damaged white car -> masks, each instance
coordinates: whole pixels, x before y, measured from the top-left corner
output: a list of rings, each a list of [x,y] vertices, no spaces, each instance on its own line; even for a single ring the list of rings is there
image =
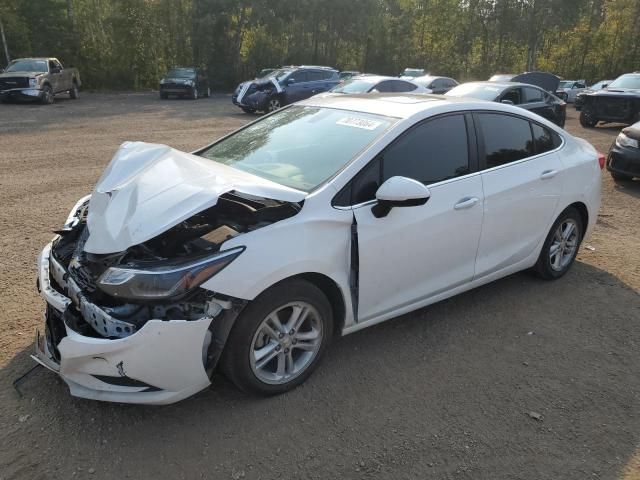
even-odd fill
[[[559,278],[570,268],[583,238],[595,224],[600,198],[600,172],[604,159],[590,145],[534,114],[509,105],[445,97],[373,94],[369,96],[337,95],[307,100],[275,112],[194,153],[184,153],[159,144],[123,143],[92,193],[75,204],[66,222],[40,254],[38,287],[47,303],[44,332],[37,335],[35,360],[62,376],[74,396],[109,401],[154,404],[173,403],[209,386],[213,370],[220,369],[242,390],[271,395],[289,390],[309,378],[334,334],[347,334],[532,266],[545,279]]]

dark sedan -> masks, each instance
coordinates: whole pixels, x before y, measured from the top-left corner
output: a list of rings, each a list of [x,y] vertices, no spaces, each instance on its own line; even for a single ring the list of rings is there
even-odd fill
[[[607,158],[606,165],[607,169],[615,180],[630,180],[634,177],[640,177],[640,122],[636,123],[623,129],[620,133],[611,147]]]
[[[457,86],[445,94],[446,96],[461,97],[471,97],[485,100],[510,104],[532,111],[558,125],[564,127],[566,116],[566,103],[552,94],[534,85],[512,82],[471,82]]]

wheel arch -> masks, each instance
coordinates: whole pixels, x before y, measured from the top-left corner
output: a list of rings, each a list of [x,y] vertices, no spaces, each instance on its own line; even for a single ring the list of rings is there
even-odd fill
[[[585,203],[579,201],[571,204],[566,207],[561,213],[561,214],[565,211],[570,208],[575,208],[579,212],[583,226],[583,234],[585,233],[589,224],[589,214],[588,209]]]

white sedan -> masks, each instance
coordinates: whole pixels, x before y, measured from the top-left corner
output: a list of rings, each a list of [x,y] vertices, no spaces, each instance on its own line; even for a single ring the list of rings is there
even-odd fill
[[[355,94],[360,93],[425,93],[423,94],[433,93],[433,91],[412,80],[404,79],[393,77],[366,74],[354,77],[339,84],[332,88],[329,93]],[[327,96],[327,93],[319,95]]]
[[[108,401],[155,404],[175,402],[206,388],[215,369],[220,368],[240,389],[266,395],[284,392],[306,381],[318,364],[335,334],[348,334],[525,269],[533,269],[543,280],[561,278],[572,265],[582,241],[596,223],[604,158],[593,147],[539,116],[514,106],[473,100],[397,94],[317,96],[272,113],[191,154],[161,144],[123,143],[90,196],[79,200],[64,225],[39,258],[39,288],[47,303],[45,331],[37,336],[35,359],[61,376],[75,396]]]

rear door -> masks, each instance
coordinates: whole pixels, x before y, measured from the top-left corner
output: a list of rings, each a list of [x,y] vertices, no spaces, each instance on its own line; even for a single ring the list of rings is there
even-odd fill
[[[519,106],[531,111],[532,111],[545,118],[557,124],[555,111],[553,105],[547,101],[548,95],[541,89],[534,87],[522,87],[523,95],[523,104]]]
[[[484,195],[484,217],[475,270],[476,279],[488,275],[527,259],[546,235],[562,191],[563,166],[555,150],[560,146],[561,140],[556,134],[545,127],[518,116],[500,113],[475,113],[474,117],[478,138]]]
[[[61,82],[62,72],[57,70],[61,67],[53,60],[49,60],[48,65],[49,63],[49,79],[53,92],[56,93],[60,90],[61,86]]]

